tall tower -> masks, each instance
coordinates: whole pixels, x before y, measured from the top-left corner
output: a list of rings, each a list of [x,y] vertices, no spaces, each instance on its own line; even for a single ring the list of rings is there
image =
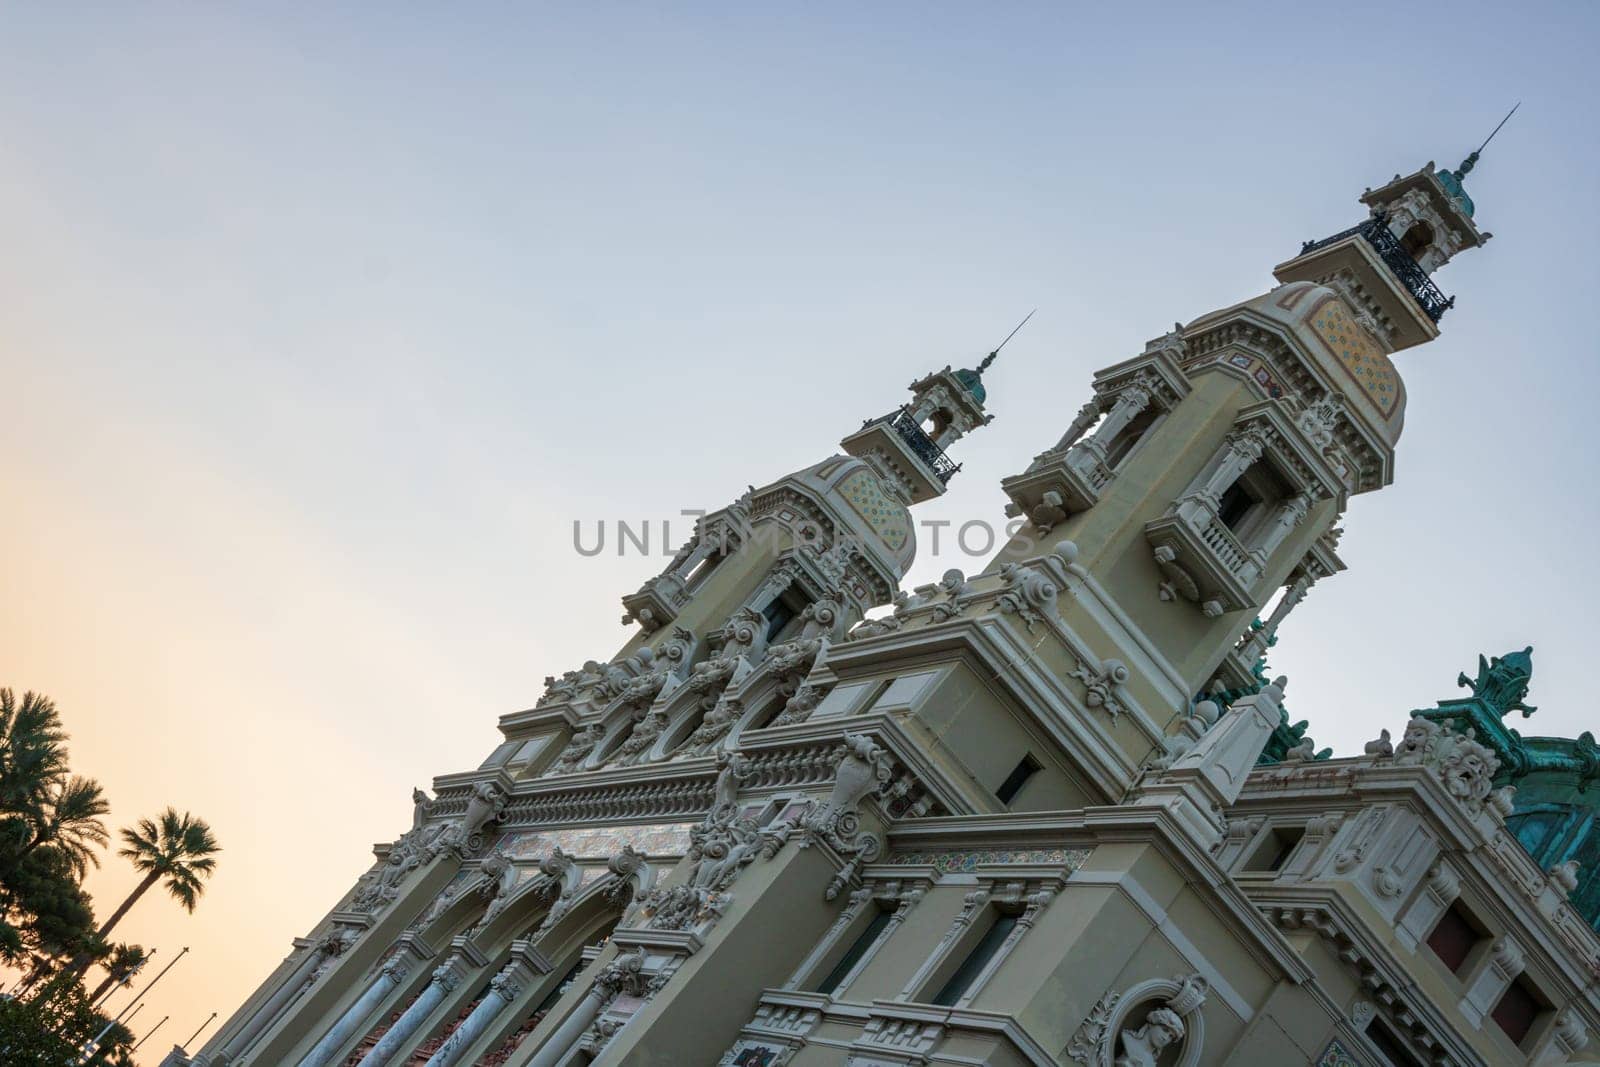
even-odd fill
[[[1002,484],[1021,527],[987,567],[908,591],[898,586],[917,549],[909,507],[940,494],[958,468],[945,451],[988,420],[982,365],[919,378],[908,405],[861,425],[836,454],[709,513],[663,572],[623,599],[631,634],[617,654],[553,678],[535,706],[500,719],[501,742],[478,769],[443,776],[414,796],[413,823],[192,1062],[216,1065],[722,1065],[726,1067],[956,1065],[1489,1064],[1566,1062],[1600,1021],[1600,939],[1562,909],[1571,871],[1544,876],[1505,824],[1511,795],[1493,791],[1498,756],[1468,733],[1421,716],[1359,757],[1324,761],[1283,721],[1283,684],[1261,676],[1260,656],[1313,583],[1340,572],[1338,522],[1350,496],[1390,485],[1406,400],[1393,354],[1434,338],[1449,305],[1431,278],[1455,253],[1483,243],[1461,180],[1475,156],[1455,172],[1426,168],[1363,195],[1369,218],[1278,265],[1270,291],[1181,325],[1095,375],[1090,397],[1046,451]]]

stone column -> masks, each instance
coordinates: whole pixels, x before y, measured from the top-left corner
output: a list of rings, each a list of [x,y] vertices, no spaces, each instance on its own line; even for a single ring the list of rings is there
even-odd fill
[[[597,983],[588,990],[583,999],[527,1063],[525,1067],[557,1067],[582,1037],[611,997],[610,992]]]
[[[1065,451],[1078,442],[1099,417],[1100,413],[1097,399],[1091,399],[1081,407],[1068,427],[1051,451],[1056,452]]]
[[[1292,582],[1260,630],[1249,635],[1240,649],[1241,658],[1248,666],[1265,653],[1269,642],[1288,615],[1305,597],[1315,580],[1302,571]]]
[[[1305,518],[1309,511],[1311,500],[1307,494],[1298,494],[1281,503],[1270,522],[1245,547],[1249,557],[1238,573],[1239,580],[1248,586],[1263,572],[1273,553],[1280,547],[1290,534]]]
[[[515,972],[517,964],[510,964],[492,979],[488,990],[465,1020],[456,1027],[434,1055],[427,1062],[426,1067],[449,1067],[457,1061],[465,1050],[486,1030],[496,1017],[522,993],[524,987]]]
[[[357,1031],[401,982],[410,968],[408,961],[397,955],[387,962],[368,988],[300,1062],[300,1067],[325,1067],[335,1061],[341,1048],[356,1036]]]
[[[489,989],[472,1012],[449,1036],[437,1052],[429,1060],[426,1067],[448,1067],[456,1062],[465,1051],[493,1022],[498,1015],[515,1001],[533,979],[552,970],[549,962],[527,939],[513,943],[510,961],[491,981]]]
[[[464,963],[458,955],[454,955],[433,972],[430,982],[399,1018],[384,1034],[376,1046],[367,1053],[360,1062],[359,1067],[382,1067],[406,1045],[433,1011],[457,986],[464,976]]]
[[[1119,394],[1114,405],[1089,439],[1089,443],[1097,445],[1103,454],[1107,447],[1128,424],[1150,404],[1152,397],[1150,390],[1142,384],[1134,384]]]
[[[1111,444],[1130,422],[1150,404],[1153,394],[1144,385],[1134,384],[1123,391],[1090,437],[1074,446],[1069,455],[1069,464],[1086,472],[1104,461]]]
[[[1264,443],[1257,435],[1247,432],[1230,435],[1214,466],[1201,484],[1198,491],[1214,501],[1219,500],[1223,493],[1264,453]]]
[[[646,957],[643,949],[639,948],[618,956],[599,973],[581,1001],[527,1062],[524,1067],[557,1067],[564,1063],[600,1012],[625,988],[638,993],[640,981],[639,976]]]

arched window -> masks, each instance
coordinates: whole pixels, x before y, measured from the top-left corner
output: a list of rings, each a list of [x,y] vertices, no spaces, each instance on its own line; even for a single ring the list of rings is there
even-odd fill
[[[1418,220],[1411,225],[1405,232],[1400,241],[1401,247],[1414,259],[1420,259],[1423,253],[1434,240],[1434,231],[1426,221]]]

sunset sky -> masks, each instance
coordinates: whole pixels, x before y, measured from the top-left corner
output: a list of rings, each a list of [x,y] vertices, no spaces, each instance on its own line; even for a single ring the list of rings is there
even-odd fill
[[[215,1010],[226,1016],[410,819],[410,787],[477,764],[496,742],[495,717],[533,704],[544,677],[611,654],[624,638],[619,600],[663,560],[573,551],[573,523],[652,522],[726,504],[744,490],[824,457],[860,420],[892,410],[923,371],[977,359],[1032,307],[1039,312],[986,377],[995,423],[956,448],[964,471],[918,518],[1002,520],[999,481],[1055,439],[1088,394],[1089,375],[1183,321],[1267,289],[1273,264],[1361,219],[1360,192],[1432,160],[1453,167],[1518,99],[1523,105],[1467,181],[1492,240],[1437,276],[1458,299],[1437,342],[1396,357],[1411,399],[1393,487],[1352,502],[1341,551],[1351,570],[1313,590],[1272,654],[1293,714],[1342,755],[1443,697],[1478,655],[1535,645],[1532,734],[1592,729],[1596,505],[1597,67],[1600,9],[1591,4],[1393,5],[592,5],[484,4],[287,6],[15,5],[0,9],[0,482],[0,685],[51,694],[71,729],[74,769],[104,782],[118,827],[171,803],[209,819],[226,850],[195,915],[152,893],[117,932],[168,957],[192,946],[132,1027],[172,1018],[140,1053],[152,1065]],[[110,856],[90,884],[102,914],[133,884],[128,865]],[[920,558],[911,582],[982,565],[945,547]]]

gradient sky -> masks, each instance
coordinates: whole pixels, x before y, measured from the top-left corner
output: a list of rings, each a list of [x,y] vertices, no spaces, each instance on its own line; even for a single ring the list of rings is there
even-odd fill
[[[1536,645],[1533,733],[1592,728],[1596,343],[1597,7],[1587,3],[1505,5],[970,5],[524,6],[486,3],[291,7],[14,5],[0,8],[0,483],[0,684],[50,693],[73,731],[74,768],[103,780],[119,825],[171,803],[209,818],[227,851],[195,916],[151,895],[118,931],[170,955],[193,946],[133,1027],[173,1017],[140,1053],[151,1065],[215,1009],[227,1015],[410,818],[409,787],[475,764],[496,744],[495,717],[532,704],[545,676],[609,654],[623,641],[618,600],[662,561],[573,552],[572,521],[666,519],[825,457],[841,434],[900,403],[912,377],[982,355],[1032,306],[1040,310],[987,377],[995,423],[956,449],[966,469],[918,518],[1001,518],[1000,480],[1054,440],[1084,399],[1090,375],[1181,321],[1267,289],[1273,264],[1362,218],[1359,192],[1430,160],[1453,167],[1518,99],[1524,104],[1467,182],[1493,240],[1438,275],[1459,301],[1437,342],[1397,357],[1411,399],[1393,487],[1351,503],[1342,550],[1351,571],[1316,588],[1284,630],[1272,666],[1290,676],[1288,706],[1341,754],[1443,697],[1479,654]],[[134,880],[114,857],[90,884],[105,912]],[[979,561],[922,557],[911,581]]]

